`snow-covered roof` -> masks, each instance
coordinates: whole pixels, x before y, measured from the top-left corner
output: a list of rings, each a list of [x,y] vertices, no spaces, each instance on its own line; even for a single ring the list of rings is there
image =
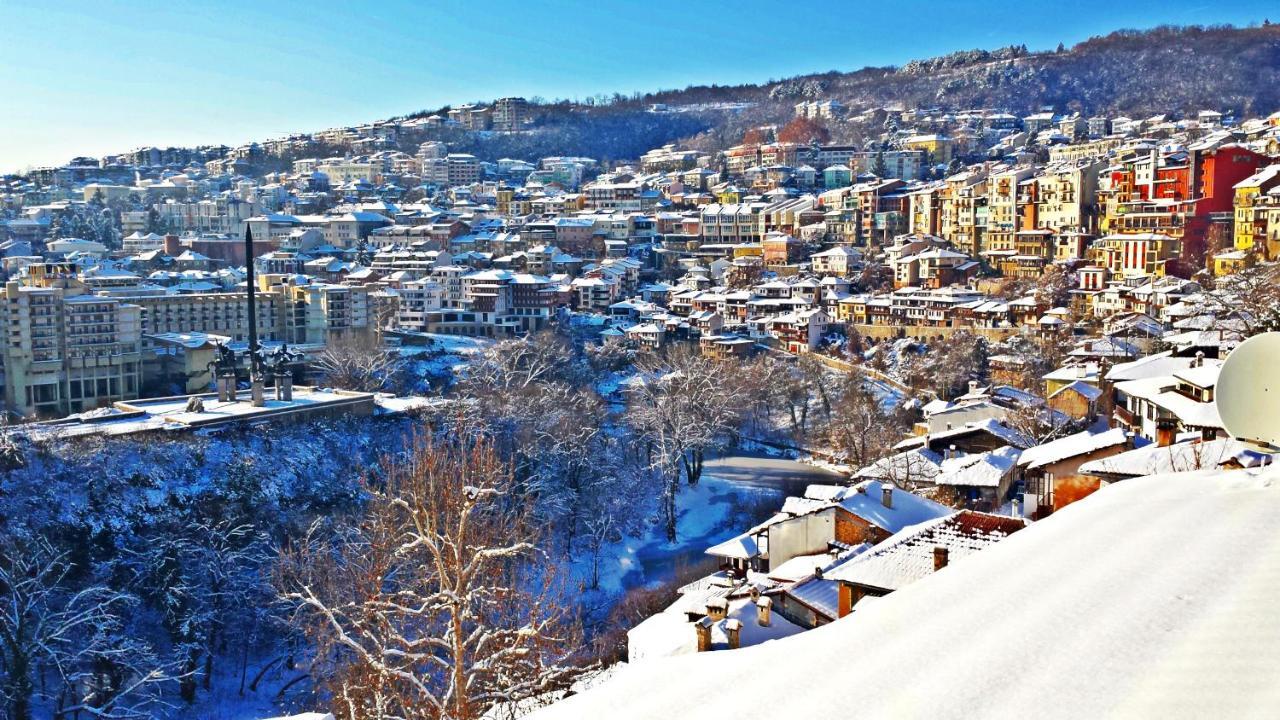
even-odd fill
[[[1076,393],[1091,401],[1097,400],[1102,395],[1102,391],[1097,387],[1086,382],[1077,380],[1059,389],[1050,395],[1050,399],[1066,393],[1069,391]]]
[[[1230,461],[1246,448],[1243,444],[1231,438],[1220,438],[1216,440],[1184,442],[1165,446],[1149,445],[1112,456],[1085,463],[1079,467],[1079,472],[1088,475],[1125,478],[1172,472],[1183,472],[1217,467]]]
[[[902,530],[869,550],[826,574],[830,579],[888,590],[895,590],[935,572],[934,548],[947,548],[949,564],[975,553],[1025,527],[1025,521],[1019,518],[981,513],[965,510]]]
[[[1018,460],[1021,450],[1009,446],[1005,446],[992,451],[959,456],[944,460],[939,473],[934,479],[935,484],[940,485],[971,487],[999,487],[1005,477],[1011,472]]]
[[[1280,576],[1280,474],[1214,471],[1138,479],[1111,485],[984,550],[882,598],[856,605],[853,615],[789,638],[733,652],[695,654],[629,666],[602,684],[532,714],[531,720],[606,717],[616,720],[687,717],[702,714],[746,720],[786,717],[828,717],[840,707],[863,717],[923,718],[1034,717],[1043,720],[1088,717],[1266,717],[1280,702],[1274,671],[1280,661],[1273,578]],[[850,651],[856,648],[857,666],[874,671],[851,671]]]
[[[1123,428],[1115,428],[1098,433],[1084,431],[1055,440],[1024,450],[1018,461],[1019,466],[1029,469],[1037,468],[1126,443],[1127,436]]]
[[[938,503],[876,480],[868,480],[854,486],[854,490],[839,501],[840,507],[854,515],[891,533],[895,533],[905,527],[927,521],[948,514],[952,509]],[[883,502],[882,492],[885,487],[892,489],[891,502],[892,507],[886,507]]]
[[[974,433],[985,432],[1001,440],[1007,444],[1020,448],[1030,447],[1035,444],[1034,440],[1023,433],[1002,423],[998,420],[991,418],[968,423],[963,426],[939,432],[907,439],[897,444],[894,448],[900,450],[914,447],[927,446],[934,442],[942,441]]]
[[[706,549],[705,554],[734,559],[748,559],[759,555],[759,550],[756,542],[750,533],[745,533]]]

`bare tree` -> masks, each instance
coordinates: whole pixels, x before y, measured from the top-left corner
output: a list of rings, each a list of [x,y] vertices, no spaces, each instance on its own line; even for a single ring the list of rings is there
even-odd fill
[[[676,534],[676,495],[682,473],[689,484],[696,484],[701,476],[705,452],[723,444],[730,431],[739,425],[744,403],[735,391],[738,385],[727,380],[726,365],[706,359],[692,351],[674,350],[663,356],[649,355],[637,359],[636,366],[646,380],[631,390],[629,418],[646,442],[650,467],[663,479],[662,512],[669,541],[674,541]]]
[[[50,703],[57,717],[70,717],[81,711],[93,717],[117,719],[148,717],[158,701],[155,689],[168,678],[156,667],[142,667],[151,657],[145,644],[120,637],[121,616],[136,604],[136,598],[95,583],[81,590],[71,590],[68,576],[76,569],[66,555],[43,538],[30,541],[11,539],[0,546],[0,640],[0,698],[5,702],[5,716],[14,720],[30,720],[38,700]],[[52,675],[56,681],[36,683],[36,678]]]
[[[530,388],[540,383],[555,380],[568,381],[577,379],[581,369],[567,340],[551,331],[545,331],[522,338],[500,342],[488,350],[481,361],[469,371],[467,383],[473,394],[478,395],[499,392],[503,393]]]
[[[1280,264],[1250,264],[1238,272],[1219,279],[1216,290],[1197,296],[1204,309],[1219,316],[1214,329],[1247,337],[1264,332],[1280,329]]]
[[[136,592],[154,600],[154,604],[162,610],[162,621],[178,659],[180,697],[187,703],[194,703],[199,683],[207,690],[211,687],[215,656],[228,651],[228,640],[237,635],[245,642],[243,635],[253,623],[250,615],[268,599],[260,571],[268,564],[267,540],[250,525],[233,522],[198,522],[175,523],[156,535],[142,538],[138,549],[129,552],[124,562],[135,579]]]
[[[349,335],[331,342],[315,357],[314,368],[323,374],[325,383],[341,389],[371,392],[395,388],[400,384],[403,365],[401,357],[393,350],[380,347],[373,336]]]
[[[489,441],[472,434],[445,445],[420,438],[404,460],[386,459],[381,467],[382,481],[367,484],[369,496],[363,514],[327,533],[318,523],[301,543],[283,553],[277,579],[282,598],[294,607],[293,621],[315,642],[317,653],[312,672],[330,697],[334,714],[349,719],[380,718],[472,720],[492,707],[538,697],[563,687],[576,673],[567,661],[578,640],[574,625],[553,591],[551,566],[539,561],[536,528],[523,504],[510,496],[511,476]]]
[[[885,455],[906,430],[905,425],[896,413],[887,412],[878,397],[867,388],[865,379],[855,373],[847,377],[833,417],[824,434],[827,443],[837,452],[844,456],[853,467],[858,468],[868,465]]]

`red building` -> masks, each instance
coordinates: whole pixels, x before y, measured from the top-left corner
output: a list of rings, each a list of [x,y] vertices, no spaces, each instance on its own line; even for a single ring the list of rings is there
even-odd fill
[[[1230,223],[1234,198],[1233,186],[1269,163],[1269,158],[1240,145],[1226,144],[1215,147],[1198,148],[1194,145],[1189,149],[1168,153],[1153,152],[1123,161],[1120,167],[1109,172],[1109,189],[1102,192],[1113,234],[1162,233],[1180,241],[1181,273],[1192,272],[1202,267],[1208,230],[1213,222]]]

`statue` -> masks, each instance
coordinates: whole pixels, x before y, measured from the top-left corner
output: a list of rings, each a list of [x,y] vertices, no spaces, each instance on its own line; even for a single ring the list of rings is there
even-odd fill
[[[288,366],[301,358],[302,354],[290,350],[285,342],[273,350],[270,355],[270,364],[273,374],[278,375],[283,375],[291,373]]]
[[[218,341],[215,345],[215,359],[208,364],[209,371],[216,376],[225,376],[234,375],[238,364],[235,352],[227,345]]]

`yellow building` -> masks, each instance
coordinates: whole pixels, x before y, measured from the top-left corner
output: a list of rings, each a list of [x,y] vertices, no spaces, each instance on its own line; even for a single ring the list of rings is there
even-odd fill
[[[952,158],[953,143],[951,139],[945,136],[936,134],[910,136],[901,142],[901,148],[908,150],[916,150],[924,152],[933,164],[948,164]]]
[[[1234,248],[1239,251],[1248,251],[1254,248],[1256,243],[1267,238],[1268,231],[1267,222],[1268,198],[1265,194],[1273,188],[1280,185],[1280,164],[1274,164],[1260,170],[1234,186]],[[1271,258],[1269,250],[1265,245],[1258,249]]]

